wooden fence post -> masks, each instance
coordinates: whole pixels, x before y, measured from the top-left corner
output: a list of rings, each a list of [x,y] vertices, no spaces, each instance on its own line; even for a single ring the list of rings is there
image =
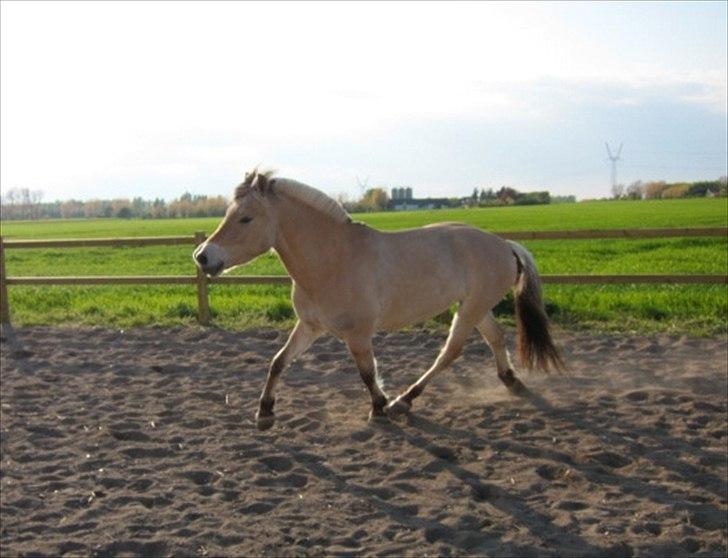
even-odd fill
[[[202,325],[209,325],[210,317],[208,294],[208,279],[204,272],[197,266],[197,275],[196,277],[198,305],[198,322]],[[204,242],[206,237],[204,232],[196,232],[195,235],[196,246],[198,246]]]
[[[10,315],[8,295],[6,280],[4,246],[4,244],[2,236],[0,236],[0,322],[3,324],[10,324]]]

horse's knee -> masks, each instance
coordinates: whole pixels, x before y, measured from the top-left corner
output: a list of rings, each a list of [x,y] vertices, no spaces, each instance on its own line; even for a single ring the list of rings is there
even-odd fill
[[[279,355],[281,356],[277,356],[271,361],[268,372],[269,377],[275,378],[280,375],[283,370],[285,366],[285,361],[283,355]]]
[[[376,364],[372,350],[370,346],[349,345],[349,350],[360,372],[363,380],[366,376],[375,374]]]
[[[431,370],[438,372],[446,368],[462,354],[464,344],[456,345],[445,347],[441,352],[435,362]]]

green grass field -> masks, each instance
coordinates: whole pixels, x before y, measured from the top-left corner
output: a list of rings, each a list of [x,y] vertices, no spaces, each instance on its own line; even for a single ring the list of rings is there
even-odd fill
[[[595,202],[561,205],[362,214],[353,217],[377,228],[389,230],[413,227],[440,221],[461,221],[492,231],[727,226],[728,210],[725,198],[628,202]],[[684,286],[579,286],[549,285],[545,287],[548,309],[554,321],[566,327],[626,331],[664,331],[680,333],[709,334],[725,331],[728,302],[725,286]],[[15,286],[10,288],[11,311],[15,324],[75,324],[128,326],[160,324],[195,324],[196,298],[194,287],[37,287]],[[542,273],[686,273],[727,274],[728,256],[725,238],[678,238],[638,240],[525,241],[525,245],[533,252]],[[191,257],[192,246],[170,247],[163,246],[144,248],[98,248],[6,250],[7,275],[188,275],[194,273]],[[175,220],[85,220],[30,222],[2,222],[2,236],[23,239],[183,235],[201,231],[210,233],[220,220],[216,218]],[[210,290],[214,324],[233,329],[262,325],[288,327],[294,320],[286,286],[212,286]],[[285,274],[275,255],[268,254],[233,272],[237,274]],[[508,299],[496,310],[508,322],[513,309]]]

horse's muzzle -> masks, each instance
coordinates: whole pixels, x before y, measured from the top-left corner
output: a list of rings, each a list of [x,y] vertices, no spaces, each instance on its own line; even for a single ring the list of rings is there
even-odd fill
[[[200,269],[206,274],[212,276],[217,276],[224,270],[224,262],[222,259],[215,257],[210,257],[207,252],[207,246],[203,246],[194,252],[193,258]]]
[[[200,267],[204,273],[212,277],[219,275],[223,271],[224,265],[221,261],[215,265],[200,266]]]

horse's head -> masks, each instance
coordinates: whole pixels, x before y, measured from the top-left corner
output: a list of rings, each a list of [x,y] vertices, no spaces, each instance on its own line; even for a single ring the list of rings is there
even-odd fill
[[[274,181],[268,173],[261,173],[256,170],[247,174],[244,182],[236,189],[234,199],[230,204],[221,223],[209,238],[194,251],[193,258],[199,267],[207,274],[214,276],[225,270],[245,263],[265,252],[273,246],[275,240],[277,225],[268,197]]]

